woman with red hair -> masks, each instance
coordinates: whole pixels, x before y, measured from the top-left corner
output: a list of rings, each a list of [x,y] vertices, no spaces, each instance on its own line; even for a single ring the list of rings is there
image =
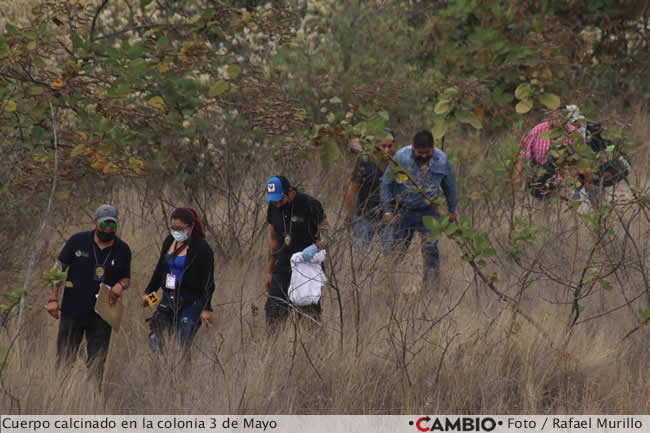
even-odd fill
[[[148,305],[147,296],[162,287],[162,299],[152,317],[150,324],[150,345],[156,350],[162,350],[164,334],[178,333],[181,345],[189,356],[189,347],[196,333],[202,324],[208,327],[212,326],[212,316],[211,299],[214,289],[214,257],[213,252],[206,240],[200,220],[193,208],[176,208],[170,216],[170,233],[164,241],[158,262],[143,297],[143,305]]]

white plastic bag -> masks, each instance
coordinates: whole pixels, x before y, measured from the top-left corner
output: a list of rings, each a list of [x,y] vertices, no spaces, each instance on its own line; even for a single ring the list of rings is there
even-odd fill
[[[298,306],[305,306],[317,304],[322,294],[322,286],[327,280],[322,268],[322,263],[325,259],[326,255],[326,250],[321,250],[313,256],[311,260],[307,262],[302,258],[302,253],[294,253],[290,260],[292,272],[288,293],[290,302]]]

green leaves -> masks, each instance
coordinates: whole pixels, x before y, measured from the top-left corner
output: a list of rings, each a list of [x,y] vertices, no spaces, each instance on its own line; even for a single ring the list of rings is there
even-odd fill
[[[50,269],[44,272],[43,271],[42,279],[47,283],[53,286],[56,286],[65,283],[67,280],[67,272],[63,271],[59,267],[55,265]]]
[[[527,98],[522,100],[518,103],[517,104],[515,108],[517,113],[522,114],[528,113],[533,107],[534,104],[532,99],[531,98]]]
[[[443,235],[453,240],[456,240],[462,248],[464,253],[463,260],[481,265],[485,264],[485,259],[493,256],[497,253],[492,246],[487,233],[481,232],[472,227],[471,220],[468,216],[462,217],[460,223],[449,221],[449,216],[444,216],[438,219],[430,216],[423,216],[423,223],[429,231],[427,238],[431,243],[440,240]]]
[[[532,93],[532,89],[530,84],[528,83],[522,83],[516,88],[515,93],[515,97],[520,100],[524,100],[529,99]]]
[[[479,119],[473,111],[461,110],[456,113],[455,117],[461,122],[466,124],[470,124],[472,126],[476,129],[481,129],[482,125]]]
[[[515,110],[520,114],[525,114],[529,112],[533,107],[533,100],[530,98],[526,98],[525,100],[519,101],[515,107]]]
[[[237,65],[228,65],[227,70],[228,76],[233,80],[237,79],[241,72],[241,67]]]
[[[601,287],[602,288],[608,290],[612,288],[611,283],[607,280],[603,278],[599,278],[601,279],[598,279],[598,282]]]
[[[44,129],[37,125],[32,128],[32,141],[35,143],[39,143],[45,132]]]
[[[435,123],[432,133],[434,137],[436,140],[440,139],[446,134],[449,124],[447,120],[445,119],[441,119]]]
[[[340,156],[340,152],[336,143],[336,142],[329,137],[325,136],[321,138],[320,158],[322,162],[327,166],[331,166],[338,160]]]
[[[538,100],[543,104],[549,109],[555,110],[555,109],[559,108],[561,101],[560,102],[560,97],[554,94],[550,93],[544,93],[540,95],[539,94]]]
[[[639,321],[642,323],[648,323],[648,321],[650,318],[650,307],[649,307],[645,309],[643,309],[639,308]]]
[[[45,114],[46,106],[45,104],[40,104],[34,106],[31,111],[31,116],[32,118],[37,120],[43,118]]]
[[[209,88],[208,95],[211,98],[215,98],[224,94],[228,88],[229,87],[229,83],[224,80],[218,80]]]
[[[166,49],[169,45],[169,41],[168,37],[163,35],[159,38],[158,39],[156,42],[157,47],[162,50]]]
[[[131,78],[136,79],[140,78],[147,73],[147,65],[143,59],[138,58],[129,62],[127,70],[128,74]]]
[[[441,117],[436,120],[433,130],[434,139],[441,139],[448,131],[450,127],[454,127],[459,124],[467,124],[478,130],[482,128],[481,122],[478,116],[474,113],[472,104],[461,92],[456,85],[443,89],[439,100],[434,107],[433,111],[437,116]],[[478,106],[478,110],[483,111]]]
[[[435,114],[444,115],[450,112],[452,107],[451,108],[451,103],[449,100],[445,100],[443,99],[438,102],[435,106],[434,110]]]
[[[7,33],[12,34],[18,34],[19,32],[18,28],[13,25],[9,23],[8,22],[5,26],[5,29]]]
[[[70,155],[73,159],[83,153],[87,145],[84,142],[77,144],[71,151]]]
[[[522,114],[528,113],[534,106],[534,101],[537,100],[547,108],[553,110],[559,108],[560,104],[560,97],[554,94],[545,92],[542,82],[535,78],[533,78],[530,82],[522,83],[515,89],[515,96],[519,101],[515,108],[517,113]],[[549,69],[544,76],[548,77],[552,76]]]
[[[45,91],[43,87],[37,86],[33,86],[32,88],[31,86],[29,93],[33,96],[39,96],[43,94],[44,94]]]
[[[151,98],[148,101],[149,106],[155,110],[158,111],[162,110],[165,105],[163,98],[159,96],[155,96]]]

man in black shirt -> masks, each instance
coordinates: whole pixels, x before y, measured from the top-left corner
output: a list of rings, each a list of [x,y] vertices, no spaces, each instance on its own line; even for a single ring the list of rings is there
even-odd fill
[[[383,213],[379,194],[382,177],[390,157],[394,152],[394,138],[391,130],[385,129],[386,134],[377,142],[377,147],[382,150],[377,149],[369,153],[362,153],[358,158],[344,198],[344,202],[346,217],[346,226],[354,223],[353,232],[355,240],[354,245],[356,253],[364,252],[368,247],[373,237],[377,233],[383,238],[384,248],[388,248],[389,234],[384,231],[389,229],[383,225],[382,220]]]
[[[60,287],[55,288],[45,308],[52,317],[60,319],[57,343],[57,364],[74,359],[85,333],[87,345],[87,366],[94,365],[100,384],[103,376],[103,370],[110,342],[111,326],[94,311],[97,293],[101,282],[110,287],[109,303],[114,303],[129,285],[130,279],[131,252],[127,244],[116,236],[118,214],[116,209],[109,205],[102,205],[97,209],[94,220],[94,230],[75,234],[67,241],[58,257],[58,266],[68,272],[67,281],[72,284],[65,287],[60,309],[57,296]]]
[[[265,286],[268,293],[265,309],[267,324],[274,325],[287,319],[289,302],[288,291],[291,279],[291,266],[290,261],[293,254],[301,252],[307,262],[320,250],[325,249],[328,243],[326,217],[321,204],[318,200],[306,194],[297,191],[284,176],[274,176],[268,180],[266,186],[268,206],[267,217],[270,234],[270,252],[267,268]],[[320,302],[308,307],[300,307],[301,312],[319,320],[321,308]]]

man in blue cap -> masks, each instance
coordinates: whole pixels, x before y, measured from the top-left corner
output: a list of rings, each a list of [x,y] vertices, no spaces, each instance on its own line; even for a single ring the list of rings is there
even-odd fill
[[[296,190],[284,176],[274,176],[269,179],[266,184],[267,201],[269,202],[267,214],[270,236],[270,251],[266,274],[265,285],[268,295],[265,307],[267,325],[274,326],[284,321],[288,316],[288,291],[291,279],[291,256],[300,251],[305,261],[310,261],[318,251],[326,248],[328,243],[327,230],[327,221],[322,205],[317,199]],[[316,304],[300,308],[301,312],[318,320],[320,319],[321,306],[320,301]]]

